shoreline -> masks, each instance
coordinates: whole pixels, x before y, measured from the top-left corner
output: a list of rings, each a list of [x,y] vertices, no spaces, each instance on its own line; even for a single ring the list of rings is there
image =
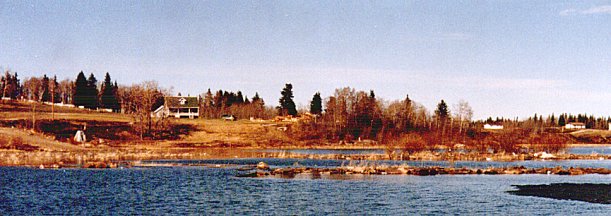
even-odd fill
[[[336,153],[332,154],[300,153],[290,152],[290,150],[304,149],[331,150],[380,150],[376,148],[299,148],[208,148],[167,148],[150,146],[137,148],[133,147],[125,148],[97,148],[75,151],[34,151],[0,150],[0,166],[26,166],[83,165],[89,162],[103,162],[110,163],[130,161],[175,160],[199,160],[261,158],[295,159],[330,160],[359,161],[439,161],[478,161],[483,162],[487,161],[495,162],[530,161],[542,160],[551,161],[580,160],[611,160],[611,155],[600,155],[596,154],[584,155],[569,154],[541,155],[534,154],[474,153],[443,153],[426,151],[412,154],[403,154],[399,152],[395,154],[382,153],[360,154],[346,154]]]

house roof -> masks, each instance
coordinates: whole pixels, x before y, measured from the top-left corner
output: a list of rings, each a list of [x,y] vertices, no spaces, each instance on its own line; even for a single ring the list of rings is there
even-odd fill
[[[165,97],[165,104],[166,104],[168,108],[190,108],[199,107],[198,97],[175,97],[171,96],[173,97]]]
[[[578,122],[572,122],[567,124],[576,125],[586,125],[584,123]]]

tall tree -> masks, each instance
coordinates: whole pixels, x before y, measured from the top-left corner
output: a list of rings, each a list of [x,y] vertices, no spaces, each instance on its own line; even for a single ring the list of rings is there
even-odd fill
[[[57,80],[57,76],[55,74],[53,78],[53,79],[50,80],[49,85],[50,90],[52,95],[52,102],[57,103],[58,103],[62,102],[61,91],[60,85]]]
[[[112,82],[111,78],[108,72],[107,72],[104,80],[101,87],[100,103],[100,107],[107,109],[111,109],[116,112],[120,109],[119,104],[117,98],[117,89]]]
[[[98,106],[98,97],[97,80],[94,75],[95,74],[91,73],[87,81],[87,107],[91,109],[96,109]]]
[[[43,75],[41,87],[42,95],[42,102],[47,102],[51,101],[51,95],[49,87],[49,79],[46,75]]]
[[[17,73],[11,74],[9,70],[6,70],[3,78],[5,78],[1,81],[3,82],[2,89],[2,97],[5,97],[13,99],[17,99],[17,97],[21,95],[22,86],[20,84],[20,80],[18,79],[18,75]]]
[[[73,104],[78,107],[79,106],[86,106],[89,104],[88,89],[88,82],[82,70],[77,76],[77,77],[74,83]]]
[[[444,100],[440,100],[442,101],[437,105],[437,109],[435,111],[435,115],[437,122],[437,127],[441,144],[443,145],[444,143],[444,136],[445,134],[446,124],[448,120],[449,115],[449,111],[447,105]]]
[[[566,124],[566,114],[561,114],[559,117],[558,121],[558,125],[562,127],[564,127]]]
[[[310,104],[310,112],[311,114],[320,115],[322,112],[322,99],[319,92],[316,92],[313,96],[312,100]]]
[[[297,114],[296,106],[293,100],[293,96],[292,85],[293,84],[287,83],[281,92],[281,97],[279,100],[279,104],[281,104],[277,107],[279,116],[280,115],[289,115],[296,116]]]
[[[473,111],[469,104],[464,100],[460,100],[455,106],[455,117],[458,122],[459,126],[459,133],[462,133],[465,125],[466,126],[470,122],[473,115]]]

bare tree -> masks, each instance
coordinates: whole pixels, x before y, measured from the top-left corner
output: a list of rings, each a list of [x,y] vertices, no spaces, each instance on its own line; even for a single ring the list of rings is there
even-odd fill
[[[469,104],[464,100],[460,99],[458,103],[454,105],[455,114],[454,118],[458,121],[459,127],[459,133],[462,133],[466,124],[467,126],[471,120],[473,115],[473,111]]]
[[[139,132],[141,139],[143,139],[146,134],[151,134],[154,121],[151,112],[155,109],[154,105],[158,103],[159,99],[164,97],[164,92],[155,81],[146,81],[139,84],[135,84],[131,86],[120,88],[119,97],[124,108],[125,113],[131,114],[134,120],[134,129]],[[163,118],[157,119],[155,121],[163,121]]]

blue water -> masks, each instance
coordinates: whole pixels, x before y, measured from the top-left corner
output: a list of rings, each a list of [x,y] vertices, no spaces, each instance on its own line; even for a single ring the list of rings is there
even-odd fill
[[[589,155],[594,153],[596,154],[603,155],[607,155],[611,154],[611,147],[572,147],[567,150],[568,153],[572,154]]]
[[[404,215],[427,214],[506,215],[538,215],[560,214],[607,215],[611,210],[611,205],[595,204],[582,202],[533,197],[516,196],[504,192],[512,189],[514,184],[541,184],[567,182],[574,183],[611,183],[611,176],[601,175],[565,176],[539,175],[397,176],[378,176],[356,175],[345,178],[299,179],[264,178],[236,178],[236,167],[222,168],[209,168],[198,166],[164,167],[96,170],[74,169],[42,170],[30,168],[0,167],[0,211],[2,215],[64,214],[73,215],[128,215],[133,214],[142,215],[338,215]],[[303,160],[264,159],[274,166],[292,166],[296,163],[311,166],[326,166],[341,165],[341,161],[323,161]],[[610,167],[607,161],[568,161],[570,162],[526,163],[527,166],[584,165],[590,167]],[[206,163],[235,164],[253,164],[263,159],[241,159],[237,160],[193,161],[163,161],[167,162],[191,164]],[[470,162],[479,166],[488,166],[483,162]],[[490,166],[503,166],[507,164],[490,163]]]

